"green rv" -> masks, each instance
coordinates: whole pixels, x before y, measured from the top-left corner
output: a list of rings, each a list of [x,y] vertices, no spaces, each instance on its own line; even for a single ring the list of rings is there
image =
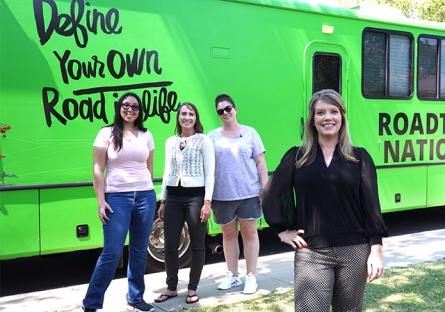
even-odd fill
[[[0,260],[102,247],[102,232],[92,185],[92,143],[99,129],[112,122],[114,101],[124,92],[130,90],[140,95],[144,103],[145,124],[154,135],[156,147],[154,177],[159,192],[163,169],[165,139],[173,134],[177,108],[182,101],[190,101],[198,106],[206,133],[219,125],[213,102],[216,93],[229,93],[237,103],[240,121],[257,129],[265,143],[268,167],[273,171],[286,149],[300,142],[309,98],[317,89],[332,88],[341,92],[347,105],[353,144],[367,148],[378,167],[379,191],[383,212],[445,206],[445,24],[377,18],[351,10],[319,5],[310,2],[280,0],[0,0],[0,75],[0,129],[4,136],[0,140]],[[162,268],[163,254],[162,222],[155,221],[148,252],[152,268]],[[181,243],[181,261],[184,266],[189,260],[188,232],[185,227]],[[208,234],[213,236],[219,233],[219,227],[209,221]],[[259,228],[266,227],[264,220],[259,220]]]

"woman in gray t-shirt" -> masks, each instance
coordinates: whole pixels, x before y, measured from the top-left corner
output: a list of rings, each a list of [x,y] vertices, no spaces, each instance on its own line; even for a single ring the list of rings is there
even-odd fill
[[[257,230],[257,220],[262,216],[261,203],[261,192],[267,181],[267,170],[264,155],[265,149],[260,137],[254,128],[239,124],[237,120],[237,110],[231,97],[225,94],[217,95],[215,100],[217,112],[224,125],[220,128],[215,129],[208,134],[214,145],[215,153],[215,182],[212,205],[215,222],[221,226],[223,237],[223,244],[225,257],[228,269],[225,279],[218,285],[218,289],[228,289],[243,284],[238,275],[238,260],[239,256],[238,233],[238,223],[242,235],[247,271],[243,293],[250,294],[255,293],[257,289],[256,276],[256,268],[259,251],[259,242]]]

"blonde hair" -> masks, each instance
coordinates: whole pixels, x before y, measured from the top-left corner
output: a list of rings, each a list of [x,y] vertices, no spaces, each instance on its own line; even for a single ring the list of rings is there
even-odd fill
[[[321,90],[313,94],[309,104],[309,114],[306,123],[302,143],[298,152],[297,155],[303,154],[301,158],[296,160],[296,167],[299,168],[305,165],[311,164],[316,159],[318,144],[318,135],[314,124],[315,106],[319,100],[335,106],[340,110],[342,120],[342,124],[339,133],[339,143],[338,141],[340,155],[346,160],[354,162],[358,162],[357,158],[353,155],[353,148],[350,137],[348,125],[346,117],[346,109],[344,103],[340,94],[334,90],[330,89],[324,89],[326,90]]]

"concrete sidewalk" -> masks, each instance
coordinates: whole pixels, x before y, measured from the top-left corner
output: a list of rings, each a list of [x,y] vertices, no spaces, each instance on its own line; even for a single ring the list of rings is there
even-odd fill
[[[204,267],[198,291],[201,300],[196,305],[186,305],[185,300],[189,269],[181,269],[179,274],[178,297],[169,300],[161,304],[153,304],[157,311],[169,311],[184,310],[189,307],[203,305],[211,305],[234,302],[251,299],[277,289],[289,289],[293,287],[293,251],[259,258],[257,279],[259,286],[258,292],[253,295],[246,295],[242,294],[243,285],[226,291],[217,290],[216,285],[223,279],[226,269],[225,263],[210,264]],[[385,267],[402,266],[410,264],[436,260],[445,258],[445,229],[389,237],[384,240]],[[86,291],[88,284],[10,296],[0,298],[0,311],[81,311],[81,302]],[[125,296],[127,285],[126,278],[114,280],[107,291],[103,311],[126,311],[126,303]],[[165,289],[165,272],[145,275],[146,284],[145,301],[150,302]],[[240,261],[240,275],[246,274],[244,261]]]

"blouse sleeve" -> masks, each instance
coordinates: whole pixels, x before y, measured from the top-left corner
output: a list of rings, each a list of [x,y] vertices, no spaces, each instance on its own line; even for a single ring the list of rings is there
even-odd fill
[[[265,148],[260,136],[256,130],[252,128],[252,142],[253,152],[253,156],[255,159],[259,156],[265,152]]]
[[[111,138],[111,128],[109,127],[105,127],[101,129],[100,129],[97,135],[93,144],[93,147],[104,148],[108,148],[109,144],[110,146]]]
[[[266,221],[274,232],[278,233],[286,230],[295,228],[295,220],[296,208],[294,191],[293,186],[293,181],[296,157],[298,151],[298,147],[291,147],[284,155],[275,171],[263,196],[263,205],[262,205],[264,216]]]
[[[174,136],[167,139],[165,145],[165,161],[163,177],[162,182],[162,189],[160,197],[160,200],[165,200],[166,198],[166,190],[168,177],[170,173],[171,168],[172,156],[172,151],[174,143],[174,139],[175,137]]]
[[[387,228],[384,222],[381,212],[378,193],[376,168],[372,159],[368,152],[364,148],[359,148],[360,160],[360,168],[361,172],[360,185],[360,201],[363,212],[365,227],[365,231],[369,241],[370,245],[378,244],[382,244],[382,237],[387,237],[388,233]]]
[[[204,200],[211,200],[213,195],[215,170],[215,155],[214,151],[213,144],[208,136],[203,135],[203,149],[202,147],[203,159],[204,172],[205,182],[205,195]]]

